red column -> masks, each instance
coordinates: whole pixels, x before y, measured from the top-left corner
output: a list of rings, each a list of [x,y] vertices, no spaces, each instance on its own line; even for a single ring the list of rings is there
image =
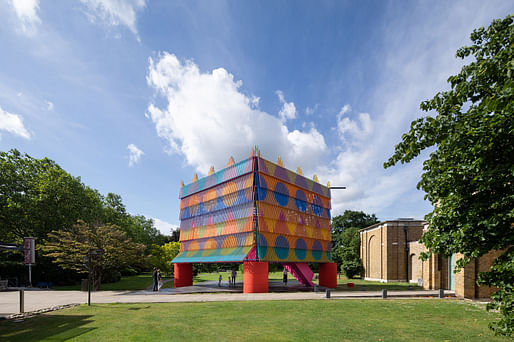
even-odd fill
[[[336,288],[337,286],[337,264],[335,263],[320,263],[319,266],[319,285],[324,287],[331,288]]]
[[[244,293],[268,293],[268,262],[248,262],[244,262],[243,289]]]
[[[191,286],[193,285],[193,268],[191,263],[175,263],[174,266],[174,287],[178,287]]]

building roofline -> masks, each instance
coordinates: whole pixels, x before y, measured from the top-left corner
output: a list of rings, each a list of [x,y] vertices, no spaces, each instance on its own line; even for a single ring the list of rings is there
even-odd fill
[[[373,229],[385,224],[390,223],[418,223],[423,226],[424,225],[428,223],[428,222],[424,220],[420,220],[410,219],[408,220],[388,220],[380,222],[364,228],[360,229],[359,232],[361,232]]]

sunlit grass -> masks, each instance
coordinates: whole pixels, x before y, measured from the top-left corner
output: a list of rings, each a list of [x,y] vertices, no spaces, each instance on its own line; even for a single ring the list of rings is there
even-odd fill
[[[0,322],[0,340],[13,341],[66,340],[77,341],[99,341],[103,340],[126,341],[174,340],[181,341],[392,341],[506,341],[494,336],[487,327],[489,321],[496,319],[498,315],[470,303],[454,300],[320,300],[295,301],[255,301],[233,302],[131,304],[96,304],[90,307],[84,305],[79,307],[49,313],[18,323],[11,321]]]
[[[422,287],[413,284],[397,282],[399,283],[385,283],[374,281],[370,281],[359,279],[349,279],[342,275],[338,275],[338,284],[337,291],[379,291],[383,289],[392,290],[422,290]],[[226,272],[201,273],[194,277],[194,282],[213,281],[217,281],[221,273],[222,277],[222,281],[227,283],[230,272],[226,271]],[[270,272],[268,276],[270,281],[283,281],[283,276],[282,272]],[[243,275],[238,271],[236,279],[238,281],[243,281]],[[295,280],[294,276],[288,272],[288,280]],[[318,284],[317,275],[316,273],[315,276],[314,283]],[[353,283],[354,287],[348,287],[347,283]]]

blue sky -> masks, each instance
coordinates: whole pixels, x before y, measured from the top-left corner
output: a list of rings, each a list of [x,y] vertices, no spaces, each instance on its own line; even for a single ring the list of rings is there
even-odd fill
[[[381,220],[408,217],[421,218],[432,209],[416,186],[426,153],[411,163],[384,170],[382,166],[412,121],[423,114],[419,109],[420,102],[447,88],[446,79],[460,69],[462,62],[454,58],[456,49],[469,43],[469,35],[473,29],[513,12],[514,4],[508,1],[202,1],[102,0],[58,1],[15,0],[0,2],[0,47],[0,150],[18,149],[36,158],[50,157],[70,173],[104,194],[111,192],[121,195],[130,213],[152,217],[163,234],[178,225],[178,196],[180,181],[190,182],[194,173],[205,175],[212,164],[216,170],[223,168],[231,155],[236,161],[249,155],[253,145],[258,144],[264,157],[275,162],[280,155],[287,167],[294,170],[301,165],[305,176],[317,174],[321,182],[347,186],[347,190],[333,191],[333,215],[341,214],[346,209],[375,213]]]

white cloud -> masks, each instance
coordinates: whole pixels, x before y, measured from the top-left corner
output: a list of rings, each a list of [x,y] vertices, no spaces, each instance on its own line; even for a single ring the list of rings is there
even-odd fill
[[[138,147],[133,144],[129,144],[127,147],[127,148],[129,151],[129,167],[131,167],[140,161],[141,156],[144,154]]]
[[[139,42],[139,37],[136,25],[136,12],[143,9],[145,6],[146,0],[79,0],[84,4],[85,4],[89,11],[88,16],[91,21],[95,21],[97,18],[109,25],[113,26],[124,25],[134,34]]]
[[[0,131],[6,131],[8,132],[26,139],[30,139],[31,135],[23,125],[23,119],[20,115],[7,112],[0,107]]]
[[[178,226],[171,224],[163,220],[156,218],[152,218],[155,228],[161,232],[161,234],[168,236],[170,236],[172,230],[176,230],[178,227]]]
[[[41,21],[37,13],[39,6],[39,0],[11,0],[11,3],[20,22],[22,32],[30,36],[35,34],[37,25],[41,23]]]
[[[47,100],[46,102],[47,106],[47,110],[50,111],[52,111],[54,108],[54,104],[50,101]]]
[[[482,25],[487,26],[494,17],[503,17],[501,6],[497,7],[481,4],[470,6],[458,3],[448,3],[433,9],[429,4],[416,6],[410,16],[398,18],[398,9],[391,5],[389,16],[397,19],[390,21],[386,19],[387,27],[378,29],[384,32],[383,50],[377,50],[377,56],[381,61],[381,71],[376,78],[376,86],[370,96],[369,113],[352,113],[349,105],[344,106],[336,117],[337,132],[340,139],[337,156],[332,163],[318,171],[320,178],[330,180],[333,185],[347,186],[347,190],[333,190],[332,195],[333,216],[340,214],[347,209],[360,210],[377,214],[382,219],[413,216],[420,219],[431,210],[429,203],[423,201],[423,193],[415,189],[422,172],[422,163],[429,153],[424,153],[407,165],[400,165],[384,170],[383,163],[394,153],[394,145],[400,142],[401,135],[407,131],[412,120],[426,114],[419,110],[420,101],[433,97],[437,92],[449,88],[446,81],[449,76],[458,72],[463,62],[454,58],[456,49],[469,43],[469,35],[473,29]],[[444,13],[444,19],[437,13]]]
[[[253,95],[250,100],[250,104],[252,107],[253,108],[257,108],[259,107],[260,97],[258,97],[254,95]]]
[[[313,107],[306,107],[305,111],[306,115],[311,115],[316,112],[319,106],[319,104],[317,104]]]
[[[296,108],[293,102],[286,102],[284,96],[283,92],[281,90],[277,90],[276,93],[282,105],[282,107],[280,111],[279,110],[279,115],[281,119],[282,122],[286,122],[289,119],[294,119],[296,116]]]
[[[234,81],[234,76],[221,67],[203,74],[192,61],[180,62],[174,54],[162,53],[156,61],[149,57],[148,85],[155,89],[156,93],[166,98],[168,102],[167,108],[159,108],[150,103],[146,115],[153,121],[158,135],[169,143],[169,152],[177,152],[185,156],[186,163],[193,166],[204,175],[212,164],[218,169],[223,168],[231,154],[237,161],[250,155],[251,147],[258,144],[264,157],[273,160],[280,155],[286,164],[295,168],[300,164],[304,170],[313,170],[325,152],[326,146],[323,136],[312,126],[308,132],[295,130],[291,132],[286,125],[276,117],[254,108],[251,99],[240,91],[242,81]]]
[[[359,113],[358,118],[358,122],[349,118],[350,117],[344,117],[345,114],[351,111],[351,108],[347,103],[340,111],[337,116],[337,124],[338,132],[342,140],[346,142],[351,142],[355,143],[364,141],[368,142],[366,139],[370,137],[373,132],[373,123],[368,113]],[[346,137],[352,138],[348,140]]]

